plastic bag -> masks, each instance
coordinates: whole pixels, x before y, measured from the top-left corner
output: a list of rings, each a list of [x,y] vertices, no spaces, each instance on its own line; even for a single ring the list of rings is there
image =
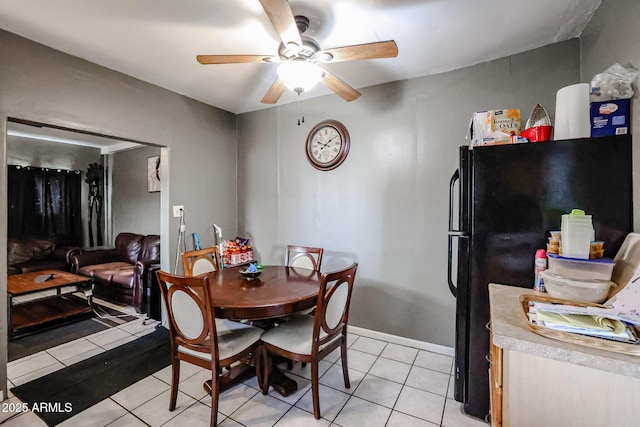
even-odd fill
[[[638,70],[630,66],[624,67],[620,64],[616,63],[603,72],[594,76],[591,82],[591,93],[590,98],[592,102],[631,98],[634,94],[632,83],[638,75]]]

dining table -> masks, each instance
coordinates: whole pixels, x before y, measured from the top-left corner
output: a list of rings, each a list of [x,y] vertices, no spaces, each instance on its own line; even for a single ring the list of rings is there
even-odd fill
[[[242,268],[230,267],[207,273],[211,298],[214,305],[215,317],[247,322],[255,322],[259,326],[267,324],[271,326],[276,322],[269,322],[270,319],[282,319],[300,311],[314,307],[317,301],[321,280],[321,272],[303,268],[273,265],[266,265],[257,278],[245,278],[240,272]],[[284,396],[291,394],[297,389],[297,383],[275,368],[270,382],[274,389]],[[251,365],[244,365],[228,373],[220,389],[225,389],[252,376],[255,371],[247,368]],[[211,383],[207,381],[204,388],[210,392]]]

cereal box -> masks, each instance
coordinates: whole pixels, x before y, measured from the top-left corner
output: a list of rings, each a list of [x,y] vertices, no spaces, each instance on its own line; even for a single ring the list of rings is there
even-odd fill
[[[521,142],[521,118],[519,109],[503,109],[499,110],[491,110],[474,113],[471,120],[468,137],[471,141],[472,145],[477,146],[503,144]]]

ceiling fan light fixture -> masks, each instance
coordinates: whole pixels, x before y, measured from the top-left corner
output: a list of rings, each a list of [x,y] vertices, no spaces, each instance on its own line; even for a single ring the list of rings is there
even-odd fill
[[[277,72],[279,77],[287,88],[298,93],[306,91],[312,88],[322,77],[322,70],[313,64],[303,60],[291,60],[279,65]]]

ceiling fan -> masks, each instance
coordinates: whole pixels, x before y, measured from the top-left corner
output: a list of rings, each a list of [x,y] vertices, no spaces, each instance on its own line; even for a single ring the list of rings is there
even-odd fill
[[[323,50],[315,40],[302,34],[308,29],[309,19],[303,16],[294,16],[288,0],[259,0],[281,39],[277,56],[269,55],[197,55],[197,61],[202,64],[266,63],[281,63],[278,72],[278,77],[260,102],[267,104],[274,104],[279,100],[286,86],[299,94],[306,90],[318,80],[349,103],[360,96],[359,92],[339,78],[318,64],[325,63],[398,57],[397,45],[394,40],[353,45]],[[297,81],[289,81],[292,77]]]

